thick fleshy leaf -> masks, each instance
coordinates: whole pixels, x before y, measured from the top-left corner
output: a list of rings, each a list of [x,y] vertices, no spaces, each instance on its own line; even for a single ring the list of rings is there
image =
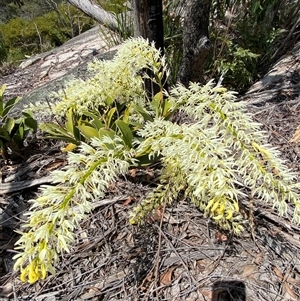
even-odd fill
[[[8,132],[5,128],[0,127],[0,138],[1,138],[8,141],[11,140],[10,136]]]
[[[93,125],[98,129],[96,130],[98,130],[103,127],[104,127],[104,125],[97,115],[91,112],[87,111],[83,111],[83,115],[84,115],[88,117],[92,118],[92,121],[88,122]],[[85,123],[85,121],[82,122]]]
[[[83,125],[79,125],[81,126],[78,126],[78,128],[85,138],[86,137],[88,139],[95,138],[93,137],[98,137],[98,130],[90,126]]]
[[[25,130],[23,125],[22,123],[19,127],[18,132],[21,139],[25,138],[24,137]]]
[[[18,103],[21,98],[19,97],[14,97],[7,101],[1,114],[2,117],[5,117],[15,105],[17,103]]]
[[[3,84],[0,89],[0,116],[4,116],[2,115],[3,109],[4,94],[6,87],[6,86],[7,85]]]
[[[162,114],[164,115],[162,116],[168,119],[168,116],[169,118],[172,114],[171,110],[170,110],[172,106],[172,103],[170,101],[166,100],[164,100],[163,110]]]
[[[153,98],[151,103],[153,108],[154,110],[155,108],[156,116],[156,117],[160,117],[161,116],[163,100],[163,94],[161,91],[157,93]]]
[[[79,129],[77,127],[78,124],[80,124],[80,118],[78,118],[74,112],[73,108],[70,108],[66,114],[67,120],[66,125],[65,123],[66,128],[75,139],[75,140],[80,141],[82,140]]]
[[[14,128],[15,124],[15,120],[14,119],[9,117],[10,118],[6,118],[4,126],[6,130],[7,130],[9,134],[11,133],[13,128]]]
[[[43,123],[45,124],[41,124],[40,127],[42,130],[52,135],[52,134],[55,135],[60,134],[60,136],[63,136],[70,137],[70,133],[68,133],[65,129],[58,125],[51,123]]]
[[[49,123],[43,123],[45,124],[41,124],[40,127],[43,131],[49,134],[50,135],[45,137],[45,138],[50,139],[55,139],[62,140],[64,141],[73,143],[78,145],[81,142],[78,140],[74,139],[74,137],[64,129],[60,126],[55,124]]]
[[[111,127],[112,120],[113,116],[116,111],[116,107],[113,107],[107,114],[107,119],[105,121],[107,127]]]
[[[73,115],[73,108],[71,108],[67,111],[66,116],[67,120],[65,124],[67,129],[70,133],[73,133],[74,131]]]
[[[123,140],[128,147],[131,148],[132,146],[133,139],[134,137],[132,131],[128,125],[128,124],[121,120],[117,120],[116,123],[117,126],[120,131],[121,131]]]
[[[151,121],[152,123],[153,119],[140,105],[136,104],[134,105],[133,106],[133,107],[137,112],[141,114],[145,121]]]
[[[59,140],[72,143],[79,145],[80,143],[81,142],[77,141],[74,139],[70,137],[57,135],[52,135],[50,136],[46,136],[43,138],[48,139]]]
[[[113,129],[107,128],[101,128],[98,132],[98,137],[101,138],[106,135],[112,138],[114,138],[115,134],[115,131],[111,130]]]
[[[33,118],[26,118],[24,121],[25,125],[31,129],[35,131],[36,131],[38,126],[37,121]]]
[[[34,116],[34,115],[32,111],[33,110],[28,109],[27,110],[22,112],[22,115],[27,118],[33,118]]]
[[[77,148],[78,145],[71,143],[69,143],[66,147],[61,150],[64,152],[68,152],[72,151],[76,148]]]

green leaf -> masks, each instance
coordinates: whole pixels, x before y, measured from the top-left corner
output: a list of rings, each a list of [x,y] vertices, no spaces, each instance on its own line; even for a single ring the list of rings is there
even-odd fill
[[[116,107],[113,107],[112,110],[111,108],[107,114],[107,119],[105,121],[106,126],[110,128],[111,126],[112,119],[114,114],[116,111]]]
[[[18,130],[21,141],[23,140],[25,131],[24,130],[24,126],[23,125],[19,126],[19,129]],[[13,138],[14,140],[14,137]]]
[[[68,152],[72,151],[77,148],[78,145],[71,143],[70,142],[67,146],[62,149],[63,152]]]
[[[163,94],[161,91],[157,93],[153,98],[151,103],[153,108],[154,108],[156,113],[156,117],[160,117],[161,116],[162,108],[163,98]]]
[[[10,141],[11,139],[11,138],[8,131],[4,128],[0,127],[0,138],[7,140],[5,141]]]
[[[3,84],[0,89],[0,116],[4,116],[2,115],[3,109],[4,94],[6,87],[6,86],[7,85]]]
[[[114,100],[112,97],[108,96],[107,95],[105,102],[109,107],[113,102]]]
[[[131,103],[129,106],[128,104],[128,106],[124,112],[124,114],[122,118],[123,121],[127,123],[129,123],[130,113],[132,105]]]
[[[6,147],[5,146],[5,144],[1,139],[0,142],[0,147],[3,151]],[[0,136],[1,138],[1,133]]]
[[[7,130],[9,134],[11,133],[15,125],[16,124],[14,119],[9,117],[5,120],[5,122],[4,126],[6,130]]]
[[[141,155],[136,157],[136,159],[137,159],[139,163],[137,164],[140,166],[148,166],[152,164],[158,160],[158,157],[155,157],[150,159],[148,154],[144,154],[146,155]]]
[[[100,130],[99,128],[98,135],[98,136],[100,139],[104,137],[103,136],[107,135],[108,136],[112,138],[112,140],[115,136],[115,131],[111,130],[113,129],[107,128],[101,128]]]
[[[6,84],[3,84],[0,89],[0,97],[3,96],[6,88]]]
[[[69,132],[73,134],[74,133],[74,129],[75,127],[73,121],[73,108],[71,108],[67,111],[66,116],[66,118],[67,120],[65,124],[66,128]]]
[[[141,114],[145,121],[149,121],[153,122],[153,118],[139,105],[138,104],[134,104],[133,106],[134,110],[138,111],[137,112]]]
[[[24,122],[26,126],[33,130],[34,131],[36,131],[38,127],[37,121],[33,118],[31,117],[27,117],[29,118],[25,118]]]
[[[90,140],[91,138],[98,137],[98,130],[93,127],[85,125],[82,125],[78,126],[78,128],[83,135],[84,136],[88,139]]]
[[[14,97],[7,101],[7,103],[5,105],[1,115],[3,117],[5,117],[15,105],[17,103],[18,103],[21,98],[19,97]]]
[[[80,144],[80,141],[78,141],[70,137],[68,137],[60,135],[56,135],[52,134],[54,135],[45,136],[44,138],[46,139],[50,139],[59,140],[71,143],[78,145]]]
[[[171,106],[172,108],[172,103],[170,101],[166,100],[164,101],[163,110],[163,117],[168,118],[171,114],[172,116],[172,112],[170,110]]]
[[[42,130],[50,135],[45,137],[45,138],[50,139],[56,139],[74,143],[75,144],[80,144],[80,140],[77,140],[72,136],[65,130],[60,126],[52,123],[43,123],[45,124],[41,124],[40,127]]]
[[[92,118],[92,121],[90,123],[94,125],[97,129],[98,130],[103,127],[104,127],[104,125],[96,114],[93,113],[88,111],[83,111],[83,115],[88,117]]]
[[[121,120],[117,120],[116,123],[117,127],[118,127],[122,134],[123,141],[125,142],[126,146],[128,146],[130,149],[132,146],[132,142],[134,137],[132,131],[126,122],[125,122]]]
[[[34,115],[32,111],[33,110],[28,109],[24,111],[23,110],[22,114],[24,117],[29,118],[33,118],[34,116]]]
[[[75,109],[71,108],[67,111],[66,115],[67,121],[65,124],[66,128],[72,135],[77,141],[81,141],[81,137],[79,129],[77,127],[78,124],[80,124],[80,118],[76,114],[76,112],[74,115],[74,110]]]
[[[133,132],[135,132],[140,129],[143,128],[143,124],[138,122],[130,122],[129,124],[133,130]]]
[[[16,133],[12,139],[12,140],[13,141],[9,142],[9,146],[10,148],[12,144],[15,147],[17,147],[17,149],[23,145],[23,137],[21,137],[19,133]],[[20,152],[14,149],[14,153],[15,151]]]
[[[69,137],[69,133],[65,130],[59,125],[58,125],[51,123],[43,123],[45,124],[41,124],[40,127],[43,131],[47,132],[47,133],[55,135],[60,134],[63,136]]]

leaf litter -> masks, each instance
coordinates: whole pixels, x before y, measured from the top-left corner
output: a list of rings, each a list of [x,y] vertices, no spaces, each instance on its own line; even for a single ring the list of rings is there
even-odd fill
[[[22,219],[22,213],[27,207],[27,201],[36,194],[36,188],[1,196],[0,206],[2,211],[0,246],[1,257],[0,276],[0,300],[40,301],[71,300],[189,300],[219,301],[224,300],[300,300],[300,227],[292,224],[286,219],[277,216],[269,205],[256,203],[253,210],[255,225],[255,243],[248,229],[239,237],[234,237],[228,232],[222,232],[206,219],[200,211],[183,199],[179,200],[173,207],[160,208],[140,227],[130,225],[128,221],[129,212],[152,188],[155,182],[154,171],[133,170],[126,178],[120,178],[118,182],[111,186],[105,200],[99,200],[95,205],[95,209],[81,225],[76,234],[77,240],[70,253],[61,255],[62,259],[55,276],[51,276],[33,285],[21,283],[17,274],[12,271],[13,242],[17,239],[13,231],[17,229]],[[298,103],[288,99],[274,103],[268,103],[263,107],[250,107],[258,121],[262,122],[269,134],[269,142],[280,148],[289,166],[298,173],[300,179],[299,149],[297,144],[290,141],[300,122]],[[39,168],[42,176],[55,166],[62,166],[59,158]],[[246,217],[249,212],[248,199],[242,201],[242,209]],[[10,176],[14,166],[5,169],[3,178]],[[2,219],[5,212],[7,219]]]

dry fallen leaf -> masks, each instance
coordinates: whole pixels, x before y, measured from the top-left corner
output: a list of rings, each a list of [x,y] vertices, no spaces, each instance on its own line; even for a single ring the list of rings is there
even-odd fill
[[[136,174],[138,170],[135,168],[133,168],[128,171],[130,177],[135,178],[136,176]]]
[[[255,264],[259,265],[263,262],[264,256],[263,252],[261,252],[258,254],[257,255],[254,261]]]
[[[1,285],[0,290],[0,296],[3,297],[10,297],[12,295],[13,291],[13,287],[12,282],[8,281],[10,282],[4,283],[6,284]],[[1,297],[0,300],[2,299]]]
[[[300,142],[300,126],[298,126],[294,134],[293,133],[293,137],[289,140],[291,141],[289,142],[298,143]]]
[[[297,300],[297,296],[294,292],[290,287],[288,283],[286,281],[284,284],[284,287],[286,291],[290,296],[296,300]]]
[[[256,271],[257,267],[257,266],[253,264],[249,264],[249,265],[244,266],[243,273],[242,271],[242,276],[248,278],[252,278],[252,280]]]
[[[199,290],[200,294],[201,294],[206,297],[209,299],[207,300],[212,300],[213,296],[213,294],[212,290],[202,289]]]
[[[161,220],[164,213],[164,211],[163,207],[160,207],[156,209],[155,210],[148,218],[148,222],[152,222],[159,221]]]
[[[292,276],[288,276],[286,280],[288,283],[300,286],[300,280],[298,279],[293,278]]]
[[[172,279],[173,272],[175,269],[175,267],[172,267],[161,276],[160,283],[163,285],[167,285],[171,283]]]
[[[57,167],[59,167],[64,164],[64,161],[62,160],[58,160],[60,161],[56,161],[47,165],[46,170],[49,171],[55,170],[59,168]]]
[[[283,276],[283,275],[279,269],[275,266],[273,269],[273,270],[275,274],[279,279],[281,281],[282,281],[284,277]]]
[[[147,288],[150,282],[151,284],[153,280],[153,273],[151,270],[151,273],[150,271],[144,279],[141,285],[140,286],[141,291],[147,291]]]
[[[123,202],[123,206],[128,206],[133,200],[134,199],[130,196]]]

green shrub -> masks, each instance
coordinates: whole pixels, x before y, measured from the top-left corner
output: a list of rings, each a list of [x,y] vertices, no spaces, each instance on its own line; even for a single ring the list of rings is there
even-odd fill
[[[0,67],[2,63],[6,60],[7,56],[7,51],[4,45],[4,43],[2,35],[0,33]]]
[[[12,155],[20,155],[20,149],[23,145],[24,139],[30,131],[37,131],[37,121],[33,118],[33,114],[31,110],[24,110],[19,118],[14,118],[8,115],[18,102],[21,98],[15,97],[10,99],[4,102],[4,94],[6,86],[4,84],[0,89],[0,146],[2,157],[7,160],[9,156],[8,153],[8,149],[12,150]]]
[[[218,58],[213,61],[213,65],[208,67],[206,74],[213,77],[217,76],[218,77],[222,75],[224,76],[224,84],[231,87],[235,87],[236,89],[243,90],[253,83],[253,79],[257,74],[257,63],[260,55],[252,52],[248,49],[244,49],[224,35],[217,38],[222,48],[222,53],[220,53]],[[210,58],[208,64],[212,63]],[[213,34],[212,35],[212,39],[214,39]],[[216,55],[212,53],[211,56]],[[217,45],[218,43],[214,44]]]
[[[94,1],[96,2],[104,9],[110,12],[112,12],[116,14],[118,14],[125,11],[123,10],[126,10],[126,6],[124,5],[126,1],[122,0],[112,0],[114,1],[106,0],[98,0]]]
[[[8,51],[9,58],[14,61],[23,59],[25,55],[29,55],[46,51],[61,45],[69,39],[82,32],[92,27],[93,21],[74,8],[63,5],[59,5],[59,14],[54,11],[47,13],[42,16],[36,17],[31,20],[27,20],[20,18],[11,19],[8,23],[0,25],[0,30],[3,34],[3,42],[4,46]]]
[[[271,64],[277,60],[283,53],[277,50],[293,26],[297,21],[297,14],[293,13],[297,10],[297,1],[283,0],[253,0],[249,1],[239,0],[233,0],[219,1],[217,0],[212,3],[211,15],[210,38],[212,43],[212,50],[206,68],[206,73],[209,78],[214,77],[219,77],[225,72],[224,83],[240,91],[245,91],[260,75],[265,73]],[[283,49],[289,48],[296,41],[290,38]]]
[[[104,196],[111,182],[116,181],[119,175],[125,175],[132,166],[143,166],[159,161],[162,167],[157,187],[136,206],[130,216],[130,224],[141,224],[158,207],[164,204],[171,205],[181,194],[193,203],[219,226],[239,234],[243,229],[244,220],[239,210],[240,198],[251,195],[258,202],[264,201],[272,203],[280,215],[290,213],[289,206],[293,209],[293,216],[288,217],[296,223],[300,223],[299,183],[294,182],[295,175],[285,166],[279,156],[279,152],[266,142],[266,137],[259,124],[252,120],[252,115],[246,112],[244,103],[235,101],[235,94],[220,86],[215,86],[211,81],[203,87],[196,83],[191,83],[188,88],[178,85],[163,94],[163,79],[168,76],[165,60],[154,46],[142,39],[133,39],[125,42],[120,48],[116,57],[111,61],[95,61],[89,66],[92,72],[89,80],[74,80],[62,91],[57,94],[60,99],[53,111],[69,121],[75,120],[69,115],[70,109],[80,116],[90,117],[85,125],[89,130],[68,121],[65,128],[74,132],[74,126],[86,136],[86,142],[81,141],[75,151],[68,152],[68,164],[61,170],[52,172],[53,184],[42,186],[41,196],[33,200],[27,223],[23,225],[20,238],[16,244],[16,249],[21,251],[16,256],[15,269],[21,270],[21,280],[33,283],[46,277],[48,272],[55,274],[55,266],[59,261],[59,253],[70,251],[70,247],[75,241],[74,230],[93,208],[93,202]],[[174,112],[181,112],[194,122],[177,124],[169,120]],[[152,97],[143,89],[145,79],[160,87],[160,91]]]

